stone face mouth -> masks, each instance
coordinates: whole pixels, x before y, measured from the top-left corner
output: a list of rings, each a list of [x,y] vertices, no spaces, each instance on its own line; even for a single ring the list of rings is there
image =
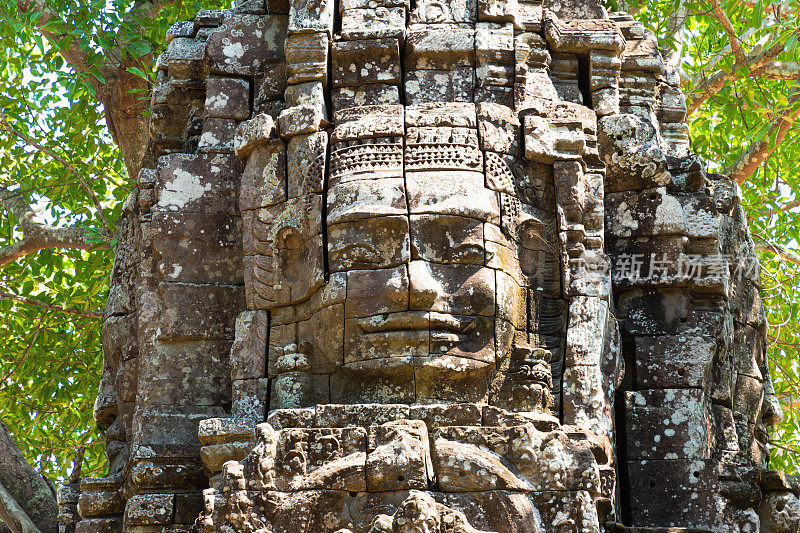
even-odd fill
[[[428,313],[401,312],[384,315],[373,316],[361,319],[359,319],[358,323],[364,333],[369,334],[397,332],[418,331],[428,331],[430,322]]]
[[[407,332],[430,331],[431,335],[438,334],[454,334],[458,336],[468,335],[475,327],[475,317],[460,317],[446,313],[432,312],[401,312],[387,315],[375,316],[359,319],[358,323],[362,330],[366,334],[400,333]]]

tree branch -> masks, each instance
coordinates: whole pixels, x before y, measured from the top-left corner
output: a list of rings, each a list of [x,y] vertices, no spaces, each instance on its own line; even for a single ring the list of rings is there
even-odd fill
[[[29,354],[48,315],[47,310],[41,315],[30,341],[22,355],[13,368],[5,375],[0,380],[0,391],[4,390],[7,386],[9,379],[22,365],[26,361]]]
[[[74,167],[63,158],[23,133],[14,128],[8,121],[2,111],[0,111],[0,127],[18,138],[30,146],[34,148],[60,163],[78,180],[82,187],[92,200],[98,215],[105,228],[107,233],[111,227],[104,213],[98,197],[86,180]]]
[[[800,108],[793,111],[787,109],[784,115],[780,115],[774,119],[767,133],[758,141],[752,143],[736,161],[726,169],[723,173],[740,184],[747,180],[770,155],[780,146],[793,123],[800,113]],[[775,135],[774,143],[770,140]],[[790,101],[797,101],[796,97]]]
[[[754,73],[775,79],[796,80],[800,79],[800,63],[794,62],[785,62],[776,60],[765,65]]]
[[[43,13],[35,22],[36,27],[42,35],[55,45],[68,36],[66,31],[67,25],[55,11],[45,7],[45,0],[19,0],[17,4],[18,10],[23,13],[27,13],[31,11]],[[104,86],[91,72],[92,65],[88,53],[81,49],[78,39],[73,39],[66,48],[59,50],[60,55],[78,72],[87,74],[88,80],[98,95],[102,94]],[[54,31],[53,28],[65,29],[63,32]]]
[[[800,206],[800,199],[798,199],[782,205],[777,209],[770,210],[766,214],[767,216],[771,216],[782,212],[786,212],[791,210],[799,206]]]
[[[82,467],[86,449],[86,446],[81,446],[76,450],[76,454],[73,462],[73,466],[68,479],[70,483],[78,483],[80,480]]]
[[[754,245],[757,251],[763,251],[770,252],[778,256],[787,261],[800,265],[800,255],[790,250],[779,244],[773,242],[763,243]]]
[[[8,490],[0,482],[0,517],[7,527],[14,533],[41,533],[40,531],[25,512],[19,505]]]
[[[721,70],[716,72],[697,85],[694,91],[695,96],[691,97],[687,105],[687,116],[697,110],[703,102],[721,90],[727,82],[736,78],[736,71],[742,67],[747,67],[750,72],[761,68],[774,60],[784,49],[784,44],[776,44],[765,51],[749,54],[745,58],[744,62],[736,61],[731,71],[727,72]]]
[[[0,249],[0,267],[20,258],[43,249],[62,248],[87,250],[96,248],[105,249],[107,245],[96,245],[88,242],[89,230],[80,226],[57,227],[45,223],[24,199],[21,195],[0,186],[0,204],[12,213],[19,223],[23,236],[21,240]]]
[[[707,64],[693,77],[691,85],[694,87],[698,86],[704,78],[706,73],[713,68],[724,58],[732,52],[732,48],[730,43],[725,46],[707,62]],[[753,36],[757,31],[763,28],[763,26],[758,28],[754,27],[747,30],[741,35],[741,40],[746,40]]]
[[[47,310],[91,318],[102,318],[103,314],[99,312],[77,309],[78,308],[65,307],[58,305],[31,298],[13,294],[2,290],[0,290],[0,300],[9,300],[42,308]]]
[[[745,56],[740,44],[736,33],[730,20],[720,4],[719,0],[711,0],[711,2],[715,16],[719,21],[723,27],[727,35],[737,63],[744,64],[745,62]]]
[[[154,19],[163,8],[176,0],[136,0],[132,8],[124,13],[112,46],[101,53],[91,48],[81,50],[81,41],[77,38],[65,44],[63,39],[72,39],[72,35],[68,33],[69,27],[55,10],[45,7],[46,0],[16,0],[20,12],[42,12],[33,24],[38,31],[49,40],[71,67],[77,72],[86,74],[86,79],[93,89],[99,102],[103,107],[107,127],[114,141],[120,148],[129,176],[136,177],[147,156],[148,120],[144,113],[148,104],[131,91],[147,88],[147,82],[126,70],[135,65],[145,71],[150,70],[151,53],[138,58],[125,53],[132,37],[138,33],[144,34],[144,25],[150,20]]]
[[[24,533],[54,533],[58,531],[57,517],[58,511],[55,493],[42,475],[35,471],[27,462],[12,438],[5,424],[0,419],[0,485],[2,492],[1,498],[6,503],[6,512],[12,516],[12,522],[16,522],[15,529]],[[22,512],[27,519],[22,519],[22,514],[15,511],[8,513],[9,505],[14,506]]]
[[[688,18],[689,13],[684,0],[679,0],[678,4],[675,10],[670,14],[667,27],[667,32],[675,44],[675,48],[670,50],[664,59],[668,64],[677,69],[679,68],[683,55],[684,42],[683,35],[685,28],[686,19]]]

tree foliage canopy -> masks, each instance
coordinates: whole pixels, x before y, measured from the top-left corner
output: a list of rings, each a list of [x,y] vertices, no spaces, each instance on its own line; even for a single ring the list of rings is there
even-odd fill
[[[92,404],[101,372],[100,321],[113,254],[114,223],[144,161],[151,63],[164,46],[163,34],[171,23],[192,17],[199,8],[218,8],[217,0],[190,3],[155,0],[89,0],[78,3],[61,0],[2,0],[0,7],[0,204],[0,349],[0,413],[29,462],[53,480],[67,477],[78,447],[86,450],[82,475],[101,475],[105,465],[101,433],[92,422]],[[800,168],[800,128],[793,123],[800,112],[800,57],[799,0],[743,2],[737,0],[626,2],[604,1],[609,10],[624,6],[659,36],[667,58],[680,69],[686,95],[693,149],[712,163],[711,171],[728,173],[742,183],[745,207],[764,265],[762,278],[771,344],[769,350],[776,390],[785,407],[785,419],[774,434],[773,465],[793,472],[800,463],[800,419],[794,406],[800,399],[800,370],[796,356],[800,338]]]

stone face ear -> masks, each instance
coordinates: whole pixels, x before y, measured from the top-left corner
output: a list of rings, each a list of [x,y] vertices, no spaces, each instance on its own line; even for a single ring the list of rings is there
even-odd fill
[[[245,269],[247,296],[254,309],[269,309],[275,306],[294,304],[306,299],[324,282],[322,224],[322,195],[311,193],[260,210],[245,232],[250,231],[254,242],[254,248],[263,251],[245,258]]]

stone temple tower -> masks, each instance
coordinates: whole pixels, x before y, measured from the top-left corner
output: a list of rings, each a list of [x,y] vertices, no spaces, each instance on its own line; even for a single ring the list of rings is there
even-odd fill
[[[678,76],[664,64],[654,35],[626,13],[609,13],[593,0],[250,0],[229,10],[207,11],[170,29],[153,91],[150,148],[158,165],[142,171],[124,210],[103,330],[104,372],[94,411],[97,423],[106,428],[110,474],[60,488],[60,523],[65,533],[212,531],[268,533],[621,532],[797,532],[799,485],[767,468],[766,427],[780,418],[765,360],[766,323],[759,296],[758,266],[735,182],[708,172],[691,152]]]

